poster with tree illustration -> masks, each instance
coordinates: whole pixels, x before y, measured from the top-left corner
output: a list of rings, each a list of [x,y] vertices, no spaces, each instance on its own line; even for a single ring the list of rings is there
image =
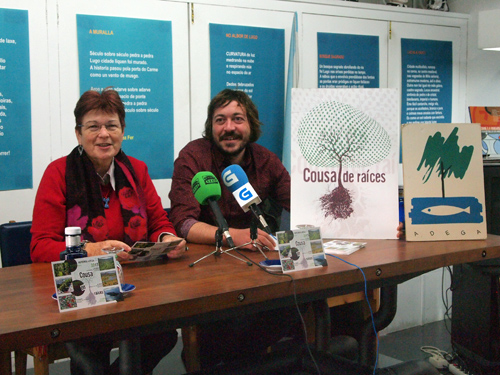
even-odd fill
[[[478,239],[484,239],[487,235],[485,207],[482,152],[481,141],[481,129],[479,124],[406,124],[402,129],[403,174],[405,210],[406,240],[411,241]]]
[[[398,200],[399,114],[400,103],[398,91],[394,89],[292,89],[291,189],[291,226],[311,225],[320,227],[323,238],[366,239],[396,239],[396,230],[399,221]]]

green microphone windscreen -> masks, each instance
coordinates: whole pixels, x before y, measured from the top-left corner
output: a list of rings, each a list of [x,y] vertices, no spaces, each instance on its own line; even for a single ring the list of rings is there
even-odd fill
[[[220,198],[221,194],[221,188],[219,182],[213,173],[206,171],[202,171],[197,173],[193,178],[191,183],[192,191],[196,199],[200,204],[204,205],[208,205],[208,199],[212,197],[215,202]]]

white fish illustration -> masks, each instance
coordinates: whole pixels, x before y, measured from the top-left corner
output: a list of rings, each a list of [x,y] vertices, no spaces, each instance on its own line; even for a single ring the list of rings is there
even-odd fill
[[[466,208],[465,209],[460,207],[448,205],[440,205],[436,206],[432,206],[421,210],[423,213],[436,216],[447,216],[457,214],[463,212],[470,214],[470,206]]]

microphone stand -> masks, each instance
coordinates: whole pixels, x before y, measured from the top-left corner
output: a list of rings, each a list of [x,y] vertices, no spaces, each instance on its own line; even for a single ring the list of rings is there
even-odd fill
[[[215,241],[216,249],[217,251],[221,251],[223,244],[223,233],[221,228],[218,228],[215,234]],[[219,255],[221,254],[216,254]]]
[[[189,265],[189,267],[192,267],[197,263],[210,256],[210,255],[219,256],[224,253],[233,257],[243,262],[247,263],[248,266],[252,266],[251,262],[243,259],[234,255],[229,253],[230,250],[236,249],[240,247],[241,246],[231,248],[226,250],[222,250],[223,240],[223,232],[221,228],[218,228],[216,232],[215,233],[215,246],[216,246],[215,250],[206,255],[199,259]],[[244,246],[246,245],[241,245]]]
[[[260,244],[256,241],[258,237],[257,231],[258,227],[258,225],[256,217],[252,217],[252,219],[250,229],[250,234],[251,242],[250,242],[253,246],[254,247],[258,249],[265,258],[267,260],[268,258],[262,250]]]
[[[252,218],[250,226],[250,235],[251,241],[241,245],[231,248],[225,251],[237,250],[236,249],[242,248],[248,245],[252,245],[253,247],[258,249],[259,251],[264,257],[267,261],[268,258],[262,250],[262,246],[258,241],[257,243],[258,233],[257,235],[258,223],[257,218],[253,217]]]

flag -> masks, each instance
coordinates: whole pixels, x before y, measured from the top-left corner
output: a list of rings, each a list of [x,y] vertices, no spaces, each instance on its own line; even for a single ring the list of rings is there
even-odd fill
[[[296,85],[298,73],[298,53],[296,53],[296,45],[298,29],[297,18],[297,14],[295,12],[292,27],[289,55],[287,81],[285,111],[285,118],[283,140],[283,153],[282,157],[283,163],[290,174],[291,170],[291,124],[292,112],[291,114],[292,88]]]

